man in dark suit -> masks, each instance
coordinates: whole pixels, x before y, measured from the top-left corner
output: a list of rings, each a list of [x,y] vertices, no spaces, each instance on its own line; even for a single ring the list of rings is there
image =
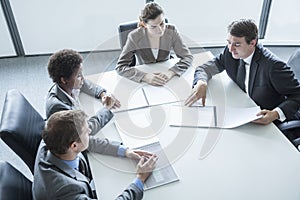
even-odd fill
[[[228,44],[219,56],[201,66],[198,66],[195,72],[192,93],[184,103],[189,106],[198,100],[202,98],[202,104],[205,105],[206,92],[207,88],[207,82],[212,76],[225,70],[230,78],[255,101],[256,104],[260,106],[262,110],[257,115],[263,115],[263,117],[252,122],[263,124],[268,124],[274,121],[276,124],[286,120],[299,119],[298,111],[300,107],[300,85],[294,74],[288,66],[260,44],[258,44],[258,32],[256,24],[252,20],[242,19],[231,23],[228,27],[228,35],[227,40]]]
[[[45,200],[62,199],[66,200],[83,199],[97,199],[96,193],[92,177],[91,172],[84,157],[81,152],[87,149],[90,145],[91,136],[89,137],[91,130],[88,125],[87,120],[87,116],[82,110],[69,110],[65,111],[60,111],[52,114],[48,120],[47,125],[42,134],[43,139],[40,145],[37,155],[34,172],[33,193],[33,199],[38,200]],[[143,184],[154,168],[157,158],[155,154],[139,151],[127,149],[120,155],[121,144],[116,142],[112,142],[106,139],[99,139],[94,141],[94,146],[90,151],[114,156],[124,156],[133,158],[135,153],[136,158],[140,159],[137,168],[137,177],[116,199],[129,200],[138,199],[142,199],[143,195]]]

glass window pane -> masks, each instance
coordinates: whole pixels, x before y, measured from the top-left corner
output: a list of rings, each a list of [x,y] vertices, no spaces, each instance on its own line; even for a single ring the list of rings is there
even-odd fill
[[[15,52],[11,37],[10,36],[8,28],[5,20],[3,11],[1,5],[0,8],[0,45],[0,56],[15,56],[16,54],[16,52]]]
[[[300,10],[299,12],[300,4],[300,0],[276,0],[272,2],[271,13],[270,13],[268,26],[266,32],[265,41],[274,44],[300,44]]]
[[[13,0],[11,4],[26,54],[32,54],[51,53],[63,48],[73,48],[79,51],[102,50],[119,49],[118,26],[119,23],[128,21],[137,20],[141,9],[145,5],[145,0],[131,1],[133,2],[116,0],[105,1],[99,0],[89,0],[85,1],[79,0],[55,0],[39,1],[35,0],[17,1]]]
[[[189,46],[210,45],[219,44],[225,44],[227,32],[227,27],[232,21],[244,18],[249,18],[254,19],[258,26],[263,0],[248,0],[250,1],[232,0],[221,1],[213,0],[209,1],[205,0],[194,0],[174,1],[170,1],[156,0],[164,9],[166,17],[169,19],[169,22],[175,24],[183,36],[187,37],[188,43]]]

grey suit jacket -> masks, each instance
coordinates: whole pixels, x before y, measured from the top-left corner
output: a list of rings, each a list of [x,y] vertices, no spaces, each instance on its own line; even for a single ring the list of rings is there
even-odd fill
[[[51,153],[46,147],[44,142],[42,141],[40,145],[35,163],[34,176],[34,180],[32,188],[34,200],[56,200],[54,199],[70,200],[81,199],[79,200],[88,199],[96,199],[95,187],[94,186],[93,181],[78,171],[70,167],[61,160]],[[124,200],[125,199],[142,199],[143,195],[143,191],[139,189],[135,184],[131,184],[116,199]],[[118,145],[114,143],[107,141],[102,141],[102,143],[97,146],[97,152],[116,156],[117,154]],[[79,154],[80,158],[84,161],[86,168],[87,165],[83,155]]]
[[[248,89],[249,95],[261,109],[266,109],[271,110],[278,107],[282,110],[288,120],[294,119],[298,119],[297,113],[300,107],[300,86],[298,81],[295,77],[294,74],[288,66],[260,44],[258,44],[252,59],[250,68]],[[208,62],[202,66],[198,66],[195,72],[194,81],[194,85],[200,80],[208,81],[212,76],[225,70],[230,78],[236,83],[237,71],[239,60],[233,58],[227,47],[226,47],[223,52],[213,60]]]
[[[164,34],[160,39],[160,43],[158,55],[157,60],[153,55],[147,35],[146,29],[142,27],[136,29],[129,33],[126,43],[121,54],[117,63],[116,70],[119,74],[132,80],[140,83],[145,73],[137,69],[133,66],[131,67],[129,66],[135,54],[140,64],[146,64],[159,62],[169,60],[171,51],[173,49],[176,55],[180,60],[170,69],[174,72],[179,76],[181,75],[192,65],[193,57],[189,50],[183,42],[181,37],[174,25],[167,24]]]
[[[46,101],[46,113],[47,119],[54,113],[63,110],[74,110],[76,109],[73,104],[70,100],[60,88],[55,84],[51,88],[48,93]],[[88,121],[91,132],[92,135],[96,134],[99,130],[107,124],[113,116],[112,112],[106,108],[103,108],[97,112],[94,116],[90,117]],[[99,94],[106,90],[103,88],[87,80],[84,80],[84,83],[80,91],[92,96],[93,96],[98,99]]]

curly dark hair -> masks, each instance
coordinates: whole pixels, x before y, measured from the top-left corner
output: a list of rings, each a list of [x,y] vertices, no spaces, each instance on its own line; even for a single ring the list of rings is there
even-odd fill
[[[69,79],[72,75],[80,66],[83,61],[82,57],[77,51],[69,49],[64,49],[55,53],[49,58],[48,65],[48,72],[50,77],[53,81],[54,82],[60,84],[61,82],[61,77],[66,78],[64,79]]]
[[[251,44],[249,43],[254,39],[258,39],[258,29],[253,19],[240,19],[240,20],[234,21],[228,26],[228,34],[229,32],[232,36],[239,37],[245,37],[247,44]]]
[[[81,130],[85,123],[87,118],[87,116],[83,111],[79,110],[67,110],[61,111],[55,113],[51,115],[47,122],[47,124],[44,129],[42,133],[42,137],[47,147],[52,153],[57,154],[65,154],[73,142],[81,142],[80,138]]]
[[[154,2],[149,2],[151,3],[147,3],[141,13],[140,20],[141,21],[145,23],[149,22],[148,21],[148,20],[152,20],[156,19],[159,15],[164,13],[162,8],[159,4]]]

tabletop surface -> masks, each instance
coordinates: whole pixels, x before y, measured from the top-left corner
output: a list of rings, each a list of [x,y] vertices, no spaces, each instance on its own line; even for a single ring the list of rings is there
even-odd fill
[[[143,132],[148,132],[139,138],[142,143],[154,137],[158,138],[168,158],[176,172],[180,180],[176,182],[145,191],[144,199],[203,199],[208,200],[231,199],[283,199],[296,200],[300,199],[300,191],[297,184],[300,180],[300,156],[297,150],[273,124],[263,126],[250,123],[231,129],[170,127],[168,122],[170,103],[157,106],[151,106],[123,112],[116,112],[114,118],[95,136],[100,137],[106,137],[112,140],[121,141],[120,136],[116,127],[116,120],[124,119],[139,131],[133,131],[132,138]],[[99,199],[114,199],[128,186],[135,177],[135,169],[131,161],[125,158],[111,157],[89,152],[89,158],[96,186]],[[208,82],[207,105],[215,105],[221,107],[251,107],[255,104],[224,72],[215,76]],[[116,85],[122,78],[112,71],[85,77],[106,88],[114,94],[119,95]],[[101,103],[86,95],[80,95],[81,102],[85,111],[90,115],[99,109]],[[208,51],[195,56],[194,60],[200,64],[208,60],[212,56]],[[155,65],[141,65],[142,70],[160,69],[161,65],[172,66],[172,61]],[[126,80],[121,84],[128,83],[121,93],[128,89],[144,87],[145,85]],[[192,78],[188,74],[185,78],[174,80],[189,85],[188,80]],[[142,125],[138,122],[142,118],[148,119],[149,123]],[[187,89],[181,95],[189,93],[191,89]],[[126,107],[130,103],[125,103]]]

